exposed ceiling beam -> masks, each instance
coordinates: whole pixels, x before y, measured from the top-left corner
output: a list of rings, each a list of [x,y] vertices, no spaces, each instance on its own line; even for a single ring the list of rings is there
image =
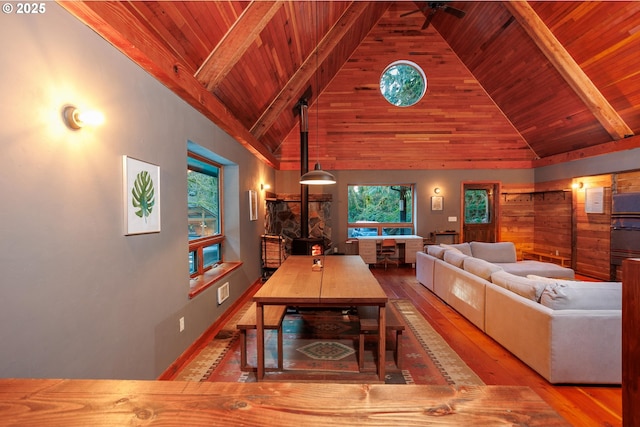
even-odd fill
[[[187,73],[184,68],[166,48],[150,35],[126,6],[126,2],[61,1],[59,4],[100,35],[193,107],[199,111],[244,146],[257,157],[274,168],[279,169],[279,162],[266,146],[258,141],[220,101],[203,87],[191,73]]]
[[[325,60],[336,46],[345,36],[352,26],[358,22],[365,11],[373,5],[369,2],[353,1],[336,23],[323,38],[294,74],[283,87],[275,98],[252,127],[251,132],[258,140],[262,137],[278,118],[283,111],[292,107],[306,87],[309,81],[317,70],[319,64]],[[373,7],[379,7],[378,20],[389,6],[388,2],[375,5],[375,1]],[[377,22],[377,18],[368,23],[370,26],[369,31]],[[317,88],[316,98],[322,90]]]
[[[619,140],[634,134],[631,129],[614,109],[568,52],[533,9],[526,1],[512,0],[505,3],[505,7],[508,9],[570,86],[584,102],[613,140]]]
[[[619,140],[613,141],[577,150],[545,157],[545,158],[534,160],[533,165],[534,168],[563,163],[616,152],[640,148],[640,136],[634,136]]]
[[[241,15],[206,59],[195,74],[196,79],[210,91],[216,88],[252,44],[282,5],[283,1],[266,2],[266,1],[254,1],[246,7]]]

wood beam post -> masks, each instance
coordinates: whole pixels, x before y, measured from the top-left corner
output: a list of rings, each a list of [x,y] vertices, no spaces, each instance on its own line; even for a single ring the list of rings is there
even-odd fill
[[[282,5],[283,1],[266,2],[254,0],[246,9],[210,54],[194,75],[210,92],[216,88],[219,84],[235,65],[259,35]]]
[[[174,57],[167,49],[152,38],[147,33],[123,2],[73,1],[64,1],[59,4],[82,22],[87,25],[124,54],[151,74],[158,80],[240,143],[258,158],[274,168],[279,169],[279,162],[267,147],[251,134],[237,118],[231,114],[228,108],[202,86],[191,73],[185,73],[182,64],[176,62]]]
[[[533,9],[526,1],[512,0],[504,3],[507,8],[570,86],[587,106],[604,128],[615,141],[634,135],[634,133],[613,108],[599,90]]]
[[[318,67],[329,55],[335,47],[355,24],[359,22],[360,17],[371,7],[377,8],[377,18],[381,17],[388,7],[389,3],[370,4],[370,2],[354,1],[345,11],[337,22],[319,42],[315,49],[309,55],[304,62],[286,84],[251,129],[251,133],[258,139],[262,137],[275,122],[283,110],[291,107],[295,98],[299,96],[317,71]],[[322,91],[321,88],[315,88],[316,101]],[[370,23],[372,29],[377,21]],[[309,98],[310,106],[313,102]]]

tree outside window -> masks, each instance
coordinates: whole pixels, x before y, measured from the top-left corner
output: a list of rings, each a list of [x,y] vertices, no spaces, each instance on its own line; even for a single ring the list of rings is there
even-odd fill
[[[465,223],[470,224],[486,224],[490,222],[489,211],[489,195],[487,190],[479,189],[469,189],[465,191]]]
[[[386,100],[394,106],[403,107],[408,107],[417,103],[426,93],[427,81],[425,73],[416,63],[405,60],[394,61],[383,72],[380,79],[380,89],[381,93]]]
[[[414,233],[413,214],[413,184],[404,184],[402,185],[348,185],[348,237],[356,237],[370,235],[410,235]]]
[[[187,161],[187,192],[189,252],[189,267],[191,278],[200,275],[222,261],[221,246],[224,239],[222,232],[220,204],[220,196],[222,172],[222,166],[194,153],[190,152]]]

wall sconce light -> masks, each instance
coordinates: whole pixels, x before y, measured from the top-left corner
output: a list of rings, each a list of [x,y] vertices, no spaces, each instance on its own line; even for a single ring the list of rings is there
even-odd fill
[[[435,189],[433,190],[435,194],[439,194],[441,193],[441,189],[439,187],[435,187],[437,188],[433,188]]]
[[[104,115],[100,112],[91,110],[85,111],[81,110],[74,106],[66,106],[63,111],[65,123],[72,129],[76,130],[86,126],[94,126],[102,124],[104,121]]]
[[[272,187],[268,184],[266,184],[262,183],[260,186],[261,190],[268,190]]]
[[[576,182],[572,183],[572,188],[576,190],[578,189],[582,189],[584,186],[583,182]]]

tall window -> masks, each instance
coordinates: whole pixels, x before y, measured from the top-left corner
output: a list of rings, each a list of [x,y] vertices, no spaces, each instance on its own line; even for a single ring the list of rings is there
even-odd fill
[[[221,209],[222,166],[194,153],[189,152],[187,163],[188,210],[189,262],[191,278],[200,275],[222,261],[221,248],[224,237],[222,232]]]
[[[414,192],[412,183],[402,185],[348,185],[348,237],[355,237],[373,235],[409,235],[414,234],[415,227],[413,221],[413,196]]]

